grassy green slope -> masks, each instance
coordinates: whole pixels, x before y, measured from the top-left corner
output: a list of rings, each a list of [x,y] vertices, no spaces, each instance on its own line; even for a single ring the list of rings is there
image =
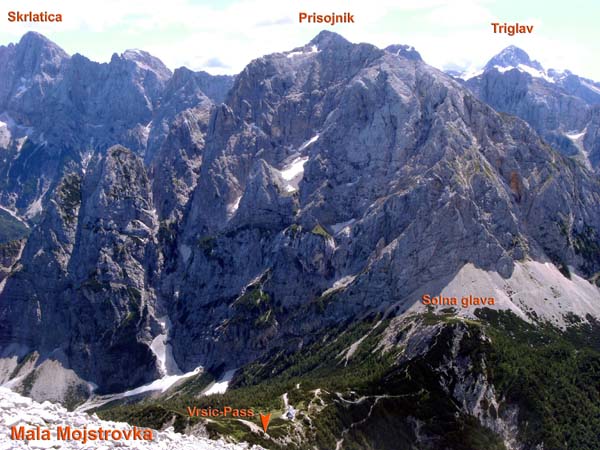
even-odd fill
[[[0,244],[3,244],[12,241],[20,239],[27,236],[29,234],[29,230],[27,226],[20,221],[15,218],[9,213],[1,209],[0,210]]]

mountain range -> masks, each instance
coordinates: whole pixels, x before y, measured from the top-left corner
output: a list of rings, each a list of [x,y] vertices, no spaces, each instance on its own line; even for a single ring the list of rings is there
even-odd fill
[[[593,170],[597,170],[600,162],[598,151],[598,110],[600,103],[600,83],[576,75],[567,70],[561,71],[550,69],[546,71],[539,62],[531,60],[523,50],[510,46],[490,60],[481,71],[458,75],[466,78],[466,86],[479,98],[499,111],[520,117],[528,123],[549,143],[565,155],[574,157]]]
[[[146,51],[129,50],[103,65],[64,51],[40,34],[27,33],[18,44],[0,47],[0,243],[0,383],[37,400],[60,401],[70,408],[95,409],[109,418],[160,428],[174,423],[177,430],[241,439],[270,448],[421,448],[596,448],[599,348],[597,337],[600,308],[600,199],[598,121],[600,84],[566,72],[547,71],[516,46],[505,49],[475,75],[448,74],[426,64],[412,46],[355,44],[325,30],[304,46],[253,60],[237,77],[215,76],[182,68],[172,71]],[[192,402],[246,402],[279,414],[267,436],[234,419],[217,424],[186,418],[183,410]],[[420,302],[423,295],[495,298],[489,307],[427,307]],[[229,388],[221,397],[205,396],[219,384]],[[295,421],[285,417],[291,403],[298,411]]]

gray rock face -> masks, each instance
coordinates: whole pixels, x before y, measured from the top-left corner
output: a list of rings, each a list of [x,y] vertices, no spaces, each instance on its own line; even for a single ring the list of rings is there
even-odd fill
[[[0,130],[0,147],[8,153],[0,164],[2,191],[0,203],[19,209],[21,213],[31,216],[36,214],[26,211],[39,199],[44,205],[48,199],[46,193],[53,188],[64,174],[64,167],[68,166],[70,170],[83,170],[93,153],[102,153],[115,144],[123,145],[141,155],[145,155],[149,164],[169,133],[169,126],[178,114],[208,100],[201,90],[206,89],[211,97],[221,102],[234,77],[213,77],[206,73],[172,74],[161,61],[146,52],[138,50],[128,50],[121,55],[114,54],[108,64],[98,64],[78,54],[71,57],[43,36],[33,32],[25,35],[18,44],[0,48],[0,75],[4,81],[0,87],[0,120],[7,125]]]
[[[304,344],[315,330],[374,311],[404,311],[414,304],[423,285],[439,291],[467,263],[507,278],[514,272],[514,262],[526,258],[550,262],[589,277],[600,271],[600,259],[596,254],[600,224],[600,182],[584,166],[554,150],[523,120],[497,112],[452,78],[429,66],[403,47],[382,50],[367,44],[353,45],[335,33],[323,32],[305,46],[255,59],[236,79],[223,104],[216,105],[217,93],[203,94],[205,77],[180,68],[168,79],[160,64],[141,52],[115,56],[109,65],[97,65],[74,55],[63,75],[73,80],[78,66],[87,79],[110,73],[109,80],[100,85],[108,92],[128,88],[123,116],[115,136],[129,143],[131,151],[119,146],[97,151],[88,163],[56,161],[57,181],[48,184],[43,212],[0,296],[0,345],[21,344],[45,354],[60,354],[63,363],[104,391],[117,391],[158,377],[158,361],[148,344],[163,331],[155,319],[167,315],[172,325],[167,335],[177,364],[181,370],[237,368],[265,353],[276,343]],[[579,116],[577,97],[550,98],[551,108],[530,109],[523,96],[532,95],[531,80],[516,70],[500,74],[495,69],[487,79],[490,91],[500,90],[543,124],[566,123],[556,111],[564,112],[574,126],[585,123],[585,113]],[[102,117],[111,107],[86,101],[78,105],[85,114]],[[55,156],[50,143],[27,150]],[[145,120],[151,121],[147,135],[136,131]],[[65,120],[64,125],[79,128],[84,125]],[[66,83],[56,92],[69,92]],[[76,90],[86,91],[82,81]]]
[[[518,116],[528,122],[545,140],[562,153],[572,157],[589,166],[597,168],[597,143],[592,135],[586,136],[588,129],[594,129],[596,121],[593,111],[600,102],[600,85],[591,80],[579,77],[568,71],[560,72],[551,69],[547,71],[536,61],[532,61],[524,51],[514,46],[510,46],[491,59],[484,68],[483,73],[466,81],[466,86],[480,99],[489,104],[496,110]]]
[[[190,112],[193,108],[198,108],[203,111],[210,110],[210,106],[214,103],[202,90],[200,86],[202,78],[199,74],[184,68],[180,68],[175,71],[172,77],[168,82],[163,90],[160,105],[155,111],[148,137],[147,148],[145,159],[147,163],[151,163],[169,133],[169,129],[171,125],[177,127],[181,125],[173,123],[178,115],[185,111]],[[200,113],[201,116],[206,116],[206,113]],[[207,117],[202,121],[207,123]]]
[[[252,359],[273,339],[298,336],[369,309],[384,309],[394,304],[405,310],[415,301],[411,294],[427,283],[438,283],[440,288],[466,261],[508,278],[513,271],[513,261],[527,257],[574,265],[588,275],[591,265],[565,238],[598,226],[597,199],[598,181],[586,170],[553,150],[523,121],[499,115],[445,75],[420,62],[364,45],[354,46],[329,33],[323,33],[305,47],[255,60],[240,74],[226,104],[215,111],[197,186],[182,227],[177,269],[162,283],[161,296],[172,309],[174,352],[179,363],[188,370],[199,364],[237,366]],[[307,158],[297,192],[293,188],[291,213],[274,167],[282,174],[297,158]],[[326,310],[318,312],[316,306],[324,301]],[[243,352],[241,342],[252,342]]]
[[[497,66],[502,67],[516,67],[521,64],[531,67],[538,70],[544,70],[538,61],[532,61],[527,53],[518,47],[511,45],[506,48],[492,58],[486,65],[484,69],[489,70]]]
[[[44,358],[51,354],[65,369],[73,368],[80,378],[99,384],[99,390],[116,391],[151,380],[157,377],[156,358],[148,344],[161,329],[154,319],[156,274],[162,269],[163,253],[169,256],[169,230],[176,229],[191,191],[195,186],[213,101],[200,90],[205,88],[214,99],[222,100],[234,77],[215,77],[182,69],[173,75],[161,62],[144,51],[132,50],[113,56],[109,64],[97,64],[78,54],[71,57],[40,34],[27,33],[19,44],[0,48],[4,80],[0,87],[0,143],[8,156],[0,165],[1,203],[18,209],[36,224],[28,242],[8,243],[2,277],[10,277],[3,286],[5,296],[1,314],[6,320],[0,332],[1,345],[25,351],[38,350]],[[147,170],[142,161],[120,146],[107,150],[116,143],[124,144],[137,154],[146,157]],[[49,328],[48,332],[37,333],[38,327]],[[164,218],[159,228],[159,215]]]
[[[150,184],[141,160],[122,147],[112,147],[105,157],[96,159],[83,180],[78,174],[68,174],[58,185],[41,224],[35,229],[26,245],[18,266],[6,282],[2,304],[2,345],[18,343],[46,354],[61,354],[60,361],[84,379],[99,384],[101,390],[121,389],[153,379],[157,374],[152,353],[144,342],[148,341],[154,304],[150,283],[159,260],[154,239],[157,223],[153,210]]]
[[[216,104],[224,102],[228,93],[233,85],[235,80],[235,76],[223,75],[211,75],[203,71],[193,72],[197,84],[199,89]]]
[[[594,106],[591,110],[590,120],[587,125],[585,131],[586,131],[583,137],[583,144],[588,153],[588,157],[592,167],[596,168],[600,167],[600,106]]]
[[[5,106],[11,106],[15,109],[22,109],[23,116],[29,117],[39,115],[39,111],[36,111],[33,105],[40,96],[45,97],[47,93],[46,89],[59,74],[64,64],[68,59],[68,55],[56,45],[44,37],[34,32],[30,32],[24,35],[19,44],[0,47],[0,59],[1,65],[0,72],[3,82],[0,88],[0,105]]]
[[[413,46],[398,44],[394,45],[391,45],[385,48],[385,51],[389,52],[398,56],[401,56],[407,59],[418,61],[422,61],[421,55]]]

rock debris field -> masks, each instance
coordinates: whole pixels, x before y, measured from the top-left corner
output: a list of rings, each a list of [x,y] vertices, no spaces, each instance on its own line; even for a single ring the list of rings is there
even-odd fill
[[[73,429],[81,430],[85,428],[89,430],[103,429],[124,431],[133,429],[129,424],[101,420],[97,416],[79,412],[70,412],[60,405],[48,402],[38,403],[0,386],[0,421],[2,425],[0,431],[0,450],[31,449],[83,449],[106,450],[116,448],[121,449],[172,450],[262,450],[261,447],[244,444],[235,444],[175,433],[172,428],[160,432],[153,431],[154,440],[89,440],[85,444],[80,440],[57,440],[57,428],[69,426]],[[11,430],[13,426],[17,427],[24,426],[26,430],[35,430],[37,426],[51,431],[52,440],[15,440],[11,438]]]

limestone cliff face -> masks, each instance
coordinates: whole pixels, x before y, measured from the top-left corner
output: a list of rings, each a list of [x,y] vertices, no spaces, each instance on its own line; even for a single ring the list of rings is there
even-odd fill
[[[272,339],[299,338],[307,332],[372,309],[385,310],[393,306],[402,311],[412,307],[419,288],[428,285],[440,290],[466,262],[509,278],[516,262],[528,258],[573,266],[589,277],[598,263],[573,245],[582,232],[594,237],[599,225],[597,183],[595,176],[545,143],[526,122],[497,113],[453,80],[419,60],[363,44],[353,46],[335,34],[322,33],[307,46],[255,60],[238,77],[225,105],[218,107],[213,115],[198,183],[181,227],[174,272],[163,278],[160,296],[171,309],[175,355],[182,367],[190,369],[198,364],[239,366],[268,348]],[[294,172],[302,173],[293,185]]]
[[[0,87],[0,146],[7,155],[0,164],[2,194],[0,198],[2,203],[31,218],[38,214],[39,208],[32,207],[38,202],[44,203],[50,199],[45,195],[53,189],[65,173],[66,166],[72,171],[83,171],[94,153],[102,153],[115,144],[124,145],[150,162],[169,133],[169,125],[176,115],[201,103],[199,96],[210,102],[221,101],[234,77],[215,77],[182,69],[173,74],[161,61],[144,51],[128,50],[120,55],[114,54],[109,63],[98,64],[77,53],[71,57],[56,45],[38,33],[30,32],[25,35],[18,44],[0,48],[0,75],[3,81]],[[182,78],[191,79],[184,90]],[[211,100],[200,89],[206,89]],[[180,76],[182,72],[189,72],[187,76]]]
[[[188,198],[197,181],[208,123],[214,102],[222,100],[234,77],[216,77],[179,68],[173,75],[160,61],[144,51],[132,50],[113,56],[109,64],[99,64],[79,55],[69,56],[51,41],[36,33],[27,33],[18,44],[0,48],[3,81],[0,87],[0,144],[6,156],[0,164],[0,203],[28,221],[32,229],[29,239],[10,242],[4,245],[2,317],[6,319],[0,332],[4,353],[22,356],[34,350],[44,358],[50,355],[66,370],[74,369],[78,378],[98,384],[100,390],[120,390],[154,379],[158,374],[149,343],[161,329],[155,320],[155,281],[172,246],[169,236],[178,226]]]
[[[594,112],[600,103],[600,85],[593,81],[576,75],[568,71],[560,72],[550,69],[546,71],[539,62],[531,60],[525,51],[511,45],[491,59],[484,68],[482,73],[467,80],[465,84],[478,98],[492,106],[496,110],[518,116],[530,124],[545,140],[562,153],[573,158],[590,167],[597,169],[598,165],[597,144],[594,132],[598,121]]]
[[[150,183],[141,160],[124,147],[112,147],[106,155],[93,161],[83,180],[78,174],[67,174],[57,188],[41,223],[34,230],[26,245],[19,263],[6,281],[4,292],[2,336],[3,345],[19,343],[46,355],[54,355],[65,367],[74,369],[81,378],[96,383],[103,389],[119,389],[153,379],[157,375],[152,352],[144,342],[149,340],[154,310],[154,299],[151,283],[160,263],[155,238],[157,222],[153,209]]]
[[[7,353],[50,355],[103,392],[123,390],[159,377],[159,359],[149,346],[155,337],[166,334],[177,366],[183,370],[237,368],[268,352],[275,344],[301,348],[315,331],[373,312],[400,314],[413,307],[423,288],[439,293],[467,264],[506,280],[525,259],[539,261],[590,279],[599,271],[600,184],[592,171],[550,146],[527,122],[495,111],[457,81],[424,63],[415,51],[398,45],[382,50],[367,44],[352,44],[336,34],[324,32],[303,47],[257,59],[246,67],[224,95],[228,80],[218,79],[212,88],[206,76],[179,68],[173,75],[149,55],[136,52],[115,56],[109,65],[97,65],[80,56],[67,57],[46,42],[43,73],[57,72],[56,86],[48,117],[58,110],[81,112],[81,118],[63,118],[57,139],[32,132],[19,152],[15,146],[26,122],[14,120],[9,145],[15,158],[2,169],[6,204],[25,205],[36,222],[18,263],[12,267],[0,296],[0,341]],[[126,91],[118,101],[100,104],[92,93],[98,89],[104,93]],[[30,162],[45,174],[39,183],[29,185],[22,181],[35,174]],[[594,304],[581,302],[581,310],[595,314]],[[171,328],[165,331],[158,318],[168,317]],[[17,47],[9,47],[0,52],[4,58]],[[563,111],[578,110],[575,100]],[[44,158],[55,166],[49,173]]]

